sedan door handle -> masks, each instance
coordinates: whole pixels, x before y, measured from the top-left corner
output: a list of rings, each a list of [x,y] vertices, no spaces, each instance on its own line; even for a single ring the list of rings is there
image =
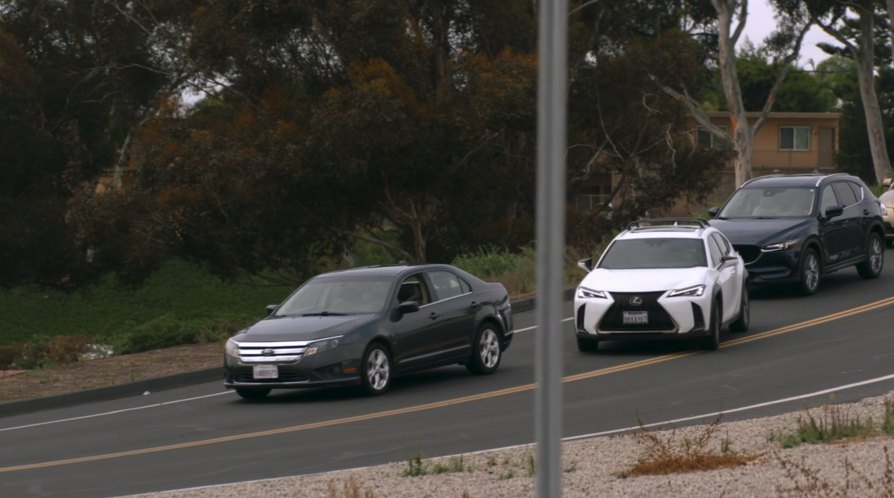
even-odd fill
[[[431,312],[428,317],[432,320],[438,319],[437,318],[441,315],[435,312]]]

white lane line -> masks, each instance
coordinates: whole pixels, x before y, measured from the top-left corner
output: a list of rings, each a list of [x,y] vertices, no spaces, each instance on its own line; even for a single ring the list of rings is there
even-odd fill
[[[119,410],[70,418],[18,426],[5,428],[0,428],[0,432],[4,432],[9,431],[62,423],[118,414],[163,406],[198,400],[234,392],[229,390],[223,392],[207,395],[165,402]],[[515,330],[515,333],[530,331],[537,328],[537,326],[533,326]],[[562,322],[570,321],[574,317],[569,317],[562,320]]]
[[[228,391],[188,398],[141,406],[82,416],[48,421],[12,427],[0,428],[0,432],[10,431],[62,423],[118,414],[135,411],[193,401],[232,393],[233,391]]]

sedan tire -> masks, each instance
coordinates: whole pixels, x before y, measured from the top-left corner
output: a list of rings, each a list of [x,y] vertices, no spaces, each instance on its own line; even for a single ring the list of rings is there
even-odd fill
[[[470,372],[481,375],[493,373],[498,367],[501,361],[502,353],[500,335],[496,328],[492,324],[486,323],[479,328],[474,340],[471,357],[465,366]]]
[[[391,362],[389,353],[381,343],[374,342],[367,346],[362,359],[362,368],[361,377],[362,387],[365,393],[372,396],[380,395],[387,391],[391,384]]]

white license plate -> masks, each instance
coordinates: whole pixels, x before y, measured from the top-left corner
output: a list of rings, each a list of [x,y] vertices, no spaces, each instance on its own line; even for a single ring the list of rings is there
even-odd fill
[[[648,311],[624,311],[622,316],[622,320],[624,324],[648,324]]]
[[[253,379],[274,379],[278,378],[278,367],[275,365],[253,365]]]

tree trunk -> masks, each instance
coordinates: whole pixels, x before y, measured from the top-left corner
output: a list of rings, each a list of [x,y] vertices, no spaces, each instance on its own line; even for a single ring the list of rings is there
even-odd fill
[[[737,187],[752,177],[751,159],[752,147],[752,132],[747,119],[738,78],[735,59],[735,42],[738,36],[731,33],[732,13],[731,5],[725,0],[711,0],[718,15],[718,37],[719,47],[718,60],[724,93],[729,111],[730,121],[730,128],[737,156],[734,162],[736,187]],[[740,24],[747,20],[743,17],[738,20]]]
[[[867,128],[869,142],[876,180],[879,184],[886,178],[891,176],[891,166],[886,144],[881,111],[875,87],[874,64],[873,16],[871,11],[860,11],[860,45],[856,51],[855,56],[858,73],[859,86]]]

